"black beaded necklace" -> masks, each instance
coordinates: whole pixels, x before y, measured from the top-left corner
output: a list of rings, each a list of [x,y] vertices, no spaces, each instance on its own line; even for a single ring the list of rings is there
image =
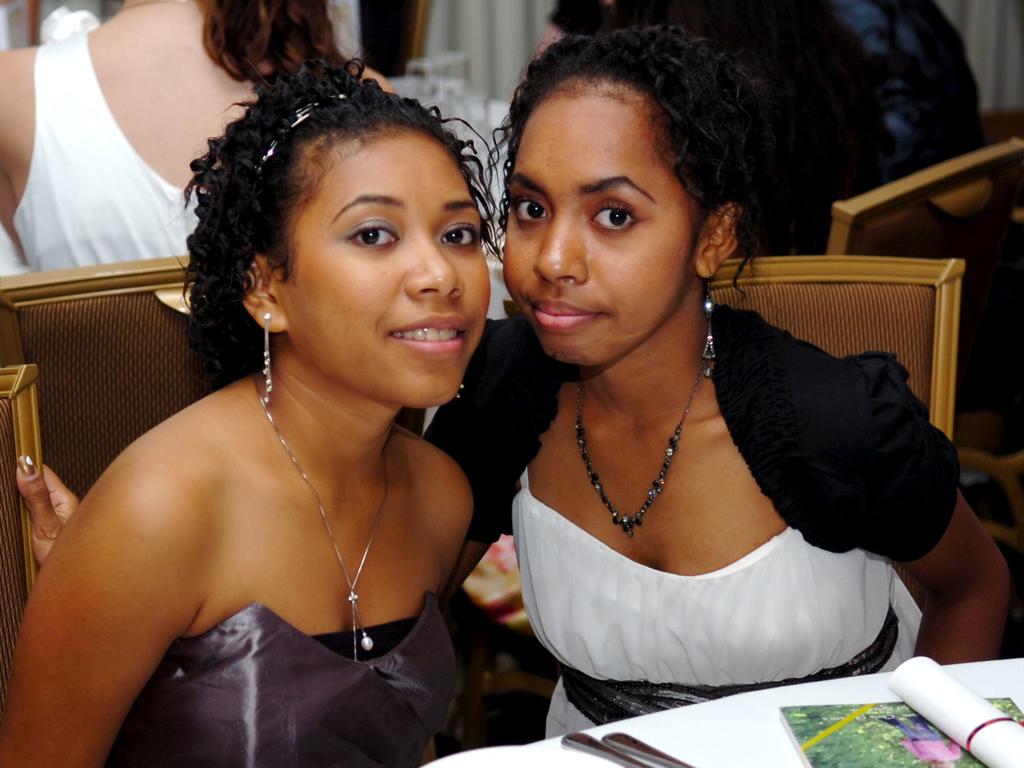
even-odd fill
[[[604,505],[610,511],[612,523],[621,527],[625,534],[632,539],[634,528],[641,526],[645,514],[663,490],[666,475],[677,449],[685,419],[701,383],[706,377],[705,367],[702,365],[695,379],[680,419],[668,441],[664,459],[657,477],[653,482],[639,510],[634,515],[622,515],[606,494],[598,474],[594,471],[586,444],[582,412],[584,385],[582,381],[576,384],[576,414],[575,427],[577,443],[590,483]]]

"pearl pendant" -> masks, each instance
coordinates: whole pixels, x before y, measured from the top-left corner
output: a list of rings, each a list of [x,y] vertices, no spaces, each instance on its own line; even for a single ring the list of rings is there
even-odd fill
[[[364,651],[368,652],[372,650],[374,646],[374,642],[370,636],[364,632],[360,641],[360,645]]]

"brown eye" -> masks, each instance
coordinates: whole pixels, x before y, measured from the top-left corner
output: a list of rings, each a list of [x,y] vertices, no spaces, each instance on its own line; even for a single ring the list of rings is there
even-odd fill
[[[445,232],[442,236],[442,241],[447,244],[462,246],[475,244],[478,240],[479,236],[477,231],[474,227],[463,225],[451,229]]]
[[[535,220],[543,218],[547,215],[543,206],[535,200],[521,200],[516,205],[515,212],[517,217],[521,220]]]
[[[352,239],[359,245],[367,247],[376,247],[386,245],[391,243],[397,241],[397,237],[386,229],[380,226],[367,226],[358,230],[354,235]]]
[[[628,209],[622,208],[609,207],[602,210],[593,218],[599,225],[607,229],[618,230],[624,229],[631,225],[634,221],[632,214]]]

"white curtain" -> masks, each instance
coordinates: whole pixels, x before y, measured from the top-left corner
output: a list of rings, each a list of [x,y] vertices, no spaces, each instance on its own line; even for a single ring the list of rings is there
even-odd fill
[[[470,87],[493,98],[508,100],[524,66],[528,61],[547,24],[547,19],[554,5],[554,0],[432,0],[426,47],[426,55],[452,50],[467,51],[470,57]]]
[[[935,0],[961,35],[978,87],[980,107],[982,111],[1024,109],[1024,0]]]
[[[544,28],[555,0],[433,0],[426,50],[428,54],[449,50],[462,50],[470,53],[472,89],[488,93],[493,98],[507,99]],[[978,84],[980,106],[982,111],[1024,109],[1024,0],[935,0],[962,36],[969,61]]]

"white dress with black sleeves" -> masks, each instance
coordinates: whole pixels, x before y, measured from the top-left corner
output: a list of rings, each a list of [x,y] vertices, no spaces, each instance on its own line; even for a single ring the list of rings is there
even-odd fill
[[[808,544],[799,530],[791,527],[732,564],[702,575],[684,576],[655,570],[621,555],[534,497],[524,472],[521,489],[513,504],[513,521],[524,603],[537,638],[562,664],[597,679],[710,686],[757,683],[803,677],[847,663],[876,640],[892,605],[898,624],[898,639],[883,669],[888,671],[913,655],[921,612],[886,558],[858,549],[836,554]],[[563,681],[559,681],[548,712],[547,737],[595,725],[568,700]]]

